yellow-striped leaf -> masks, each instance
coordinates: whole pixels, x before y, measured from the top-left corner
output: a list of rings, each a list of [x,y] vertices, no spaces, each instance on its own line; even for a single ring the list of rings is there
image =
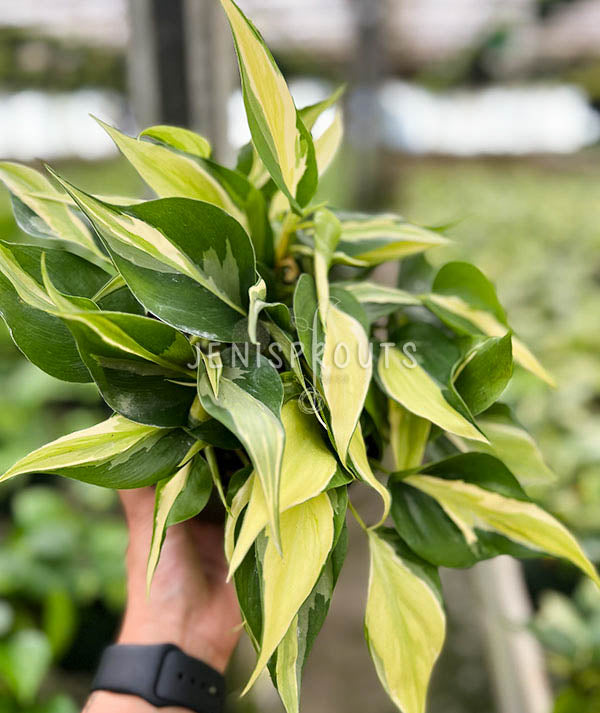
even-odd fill
[[[387,519],[391,506],[391,495],[387,489],[375,476],[371,468],[368,458],[365,444],[360,423],[358,423],[355,431],[350,443],[348,451],[352,465],[362,480],[371,486],[381,496],[383,503],[383,512],[380,521],[373,527],[379,527]]]
[[[0,178],[13,196],[15,216],[21,228],[26,232],[36,237],[61,241],[65,248],[80,254],[103,266],[110,266],[110,261],[98,247],[86,225],[70,206],[63,203],[64,197],[41,173],[29,167],[9,162],[1,162],[0,167]]]
[[[341,214],[342,233],[338,251],[368,267],[388,261],[400,259],[422,252],[430,248],[447,245],[449,241],[438,233],[409,223],[400,217],[392,214],[385,214],[377,216],[371,216],[360,214]]]
[[[344,135],[344,128],[342,114],[338,109],[335,115],[334,119],[330,126],[315,140],[315,153],[319,175],[323,175],[331,165],[342,143]]]
[[[246,225],[246,218],[223,186],[194,155],[186,155],[159,144],[130,137],[99,120],[101,125],[142,178],[160,198],[182,197],[205,201],[221,208],[238,220],[242,225]]]
[[[334,214],[325,209],[321,209],[315,214],[314,221],[315,225],[314,234],[314,268],[320,318],[323,325],[327,325],[327,315],[329,304],[329,283],[328,274],[334,252],[340,237],[340,222]]]
[[[114,416],[100,424],[65,436],[34,451],[19,461],[1,476],[0,482],[21,475],[39,473],[59,475],[112,488],[133,488],[151,484],[171,474],[192,445],[193,439],[179,431],[161,429],[132,422],[120,416]]]
[[[305,206],[315,193],[318,177],[312,139],[299,116],[285,81],[272,56],[259,33],[232,0],[220,0],[231,25],[238,56],[245,106],[254,145],[265,166],[280,190],[285,193],[294,209]]]
[[[258,660],[254,671],[243,693],[251,688],[289,629],[292,621],[311,592],[319,577],[332,548],[334,536],[333,509],[328,495],[324,493],[308,501],[288,510],[281,515],[281,541],[283,557],[278,551],[270,535],[262,558],[263,600],[263,627]]]
[[[476,550],[481,532],[497,533],[521,546],[543,553],[569,560],[600,585],[600,580],[594,568],[573,536],[559,521],[527,499],[516,483],[509,484],[511,476],[495,458],[482,454],[469,454],[455,457],[434,465],[421,473],[408,476],[401,481],[401,485],[414,488],[434,499],[459,531],[467,546]],[[469,463],[468,470],[463,466]],[[412,549],[414,544],[408,540]]]
[[[199,373],[198,394],[202,406],[211,416],[219,421],[239,439],[246,449],[253,464],[265,497],[269,519],[276,543],[278,537],[280,482],[285,439],[285,432],[281,419],[281,410],[283,399],[283,386],[279,375],[268,361],[262,356],[251,355],[246,365],[234,350],[222,353],[223,369],[219,384],[218,396],[216,396],[206,374]]]
[[[280,509],[281,513],[321,493],[327,486],[337,469],[337,461],[324,443],[319,424],[313,416],[305,413],[300,409],[296,400],[290,400],[284,406],[281,413],[285,434],[285,446],[281,470],[280,499]],[[230,559],[230,578],[239,566],[259,534],[269,522],[269,514],[260,479],[252,476],[252,488],[249,497],[249,502],[235,547]],[[245,492],[240,498],[246,498]]]
[[[411,354],[406,355],[396,347],[382,350],[378,364],[378,375],[382,385],[388,395],[412,413],[437,425],[448,432],[478,441],[486,441],[485,436],[471,423],[447,402],[440,387],[432,377],[413,359]]]
[[[390,441],[394,458],[395,470],[407,470],[421,465],[430,432],[431,422],[412,413],[394,400],[390,400],[388,413],[390,429]]]
[[[321,376],[325,398],[331,414],[331,427],[337,451],[341,459],[345,462],[347,450],[361,413],[372,376],[372,361],[368,337],[362,325],[353,317],[331,304],[328,311],[324,350],[321,366]]]
[[[433,667],[441,651],[445,637],[445,617],[441,602],[440,587],[436,570],[419,559],[389,530],[371,531],[369,535],[371,565],[365,623],[365,633],[373,661],[380,680],[391,699],[402,713],[425,713],[427,690]]]
[[[158,564],[162,547],[168,527],[185,521],[197,515],[203,510],[209,499],[212,489],[212,480],[209,467],[204,459],[200,456],[193,457],[202,445],[201,442],[196,442],[185,457],[182,466],[170,477],[160,481],[156,486],[155,505],[153,520],[153,531],[147,567],[147,589],[149,593],[154,574]]]
[[[210,157],[211,151],[211,146],[209,141],[204,137],[191,130],[180,127],[165,125],[156,125],[143,130],[139,135],[140,139],[145,138],[149,138],[165,145],[195,156],[202,158],[206,158]]]

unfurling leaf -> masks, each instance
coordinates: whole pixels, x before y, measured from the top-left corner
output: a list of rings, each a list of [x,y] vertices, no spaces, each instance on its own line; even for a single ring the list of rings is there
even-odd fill
[[[425,713],[427,689],[433,667],[441,651],[445,636],[445,617],[441,602],[440,585],[436,570],[411,552],[391,530],[369,531],[371,563],[368,597],[365,620],[365,635],[379,679],[394,703],[402,713]]]

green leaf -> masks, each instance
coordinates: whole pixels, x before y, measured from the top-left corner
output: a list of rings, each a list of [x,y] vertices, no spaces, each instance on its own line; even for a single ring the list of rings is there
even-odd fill
[[[278,187],[288,198],[294,210],[298,210],[309,202],[316,190],[318,178],[313,142],[297,111],[284,79],[260,34],[232,0],[220,0],[230,23],[237,51],[245,106],[254,145],[261,159]]]
[[[215,395],[207,375],[199,372],[198,395],[204,409],[237,436],[248,452],[263,489],[274,537],[278,537],[280,479],[285,439],[285,433],[281,418],[281,410],[283,399],[283,386],[278,373],[265,358],[256,353],[238,355],[235,349],[222,353],[223,371],[220,379],[218,396]]]
[[[427,691],[433,667],[441,651],[445,637],[445,617],[441,601],[440,583],[436,570],[415,556],[391,530],[369,531],[371,564],[365,622],[365,635],[378,676],[391,699],[402,713],[425,713]]]
[[[331,165],[341,146],[344,135],[344,128],[342,114],[338,109],[333,120],[329,127],[314,141],[316,159],[319,175],[322,176]]]
[[[364,405],[372,374],[372,358],[368,336],[360,323],[345,312],[331,304],[328,311],[325,343],[321,367],[321,377],[325,398],[331,415],[331,427],[337,451],[344,463],[348,448]]]
[[[294,320],[303,355],[310,368],[314,371],[318,370],[321,353],[324,343],[324,336],[323,327],[318,317],[318,303],[315,283],[313,277],[304,272],[299,278],[295,288],[293,302]]]
[[[450,241],[433,231],[408,223],[402,218],[392,214],[372,215],[340,213],[341,227],[341,236],[338,251],[365,266],[373,266],[383,262],[401,259],[421,252],[430,248],[447,245]]]
[[[384,390],[388,395],[413,414],[434,423],[448,432],[485,442],[485,437],[479,432],[466,406],[453,387],[452,380],[455,368],[461,359],[460,347],[433,326],[422,323],[415,323],[396,331],[393,336],[397,346],[381,351],[378,364],[378,377]]]
[[[168,527],[188,520],[196,516],[204,509],[210,497],[213,485],[210,469],[205,459],[198,454],[193,457],[186,457],[187,462],[173,475],[157,483],[155,498],[155,505],[153,521],[153,530],[147,569],[147,588],[149,593],[153,576],[159,561],[161,551]],[[196,443],[192,448],[197,450],[198,446]]]
[[[116,265],[135,296],[147,310],[172,326],[203,337],[220,341],[231,341],[240,336],[240,326],[248,306],[248,290],[256,281],[253,248],[247,235],[239,223],[217,207],[204,202],[180,198],[169,198],[126,207],[105,204],[69,185],[65,184],[104,240]]]
[[[505,553],[518,554],[518,547],[569,560],[596,582],[600,584],[600,578],[575,539],[561,523],[529,500],[510,471],[497,459],[486,454],[470,453],[452,457],[424,468],[418,473],[391,483],[393,502],[392,513],[397,530],[413,551],[435,564],[446,566],[467,566],[474,561]],[[413,490],[425,496],[413,499]]]
[[[113,417],[97,425],[61,438],[34,451],[19,461],[0,477],[0,481],[27,474],[54,474],[106,487],[123,489],[140,487],[153,484],[171,474],[188,451],[195,439],[178,430],[160,429],[135,423],[120,416]]]
[[[61,247],[103,266],[110,266],[110,261],[97,245],[84,222],[71,207],[63,203],[63,194],[56,190],[46,177],[34,169],[18,164],[7,162],[0,162],[0,177],[11,194],[18,224],[25,232],[37,238],[42,238],[49,247]]]
[[[278,552],[271,533],[268,537],[262,561],[263,622],[259,656],[255,669],[243,693],[251,688],[287,632],[294,618],[312,591],[332,550],[334,535],[333,510],[329,496],[324,493],[281,514],[281,541],[283,556]]]
[[[33,704],[43,680],[47,674],[52,661],[52,653],[50,645],[46,637],[42,632],[32,629],[25,629],[15,633],[6,641],[0,643],[0,675],[19,703],[24,706]]]
[[[478,343],[467,357],[465,365],[461,367],[458,375],[453,384],[467,405],[471,413],[476,415],[487,409],[499,399],[509,383],[512,376],[513,367],[511,335],[509,331],[504,337],[485,339]]]
[[[493,284],[475,267],[467,263],[451,262],[441,268],[433,283],[433,293],[424,297],[424,304],[445,323],[459,334],[485,334],[492,337],[502,337],[509,331],[505,313],[499,302]],[[512,340],[513,356],[516,362],[552,386],[556,385],[553,379],[524,343],[513,335]]]
[[[73,338],[65,324],[48,310],[54,311],[54,306],[42,287],[41,263],[42,249],[38,247],[13,244],[0,241],[0,314],[5,320],[15,344],[31,362],[54,377],[67,381],[78,382],[87,382],[91,380],[90,374],[82,361]],[[60,249],[50,249],[45,252],[48,273],[64,293],[84,297],[92,297],[108,278],[106,272],[78,257]]]
[[[337,469],[337,461],[324,442],[319,424],[313,416],[302,411],[296,400],[291,400],[284,405],[281,412],[281,417],[285,433],[285,445],[281,469],[280,484],[279,509],[281,513],[319,494],[326,489]],[[269,522],[269,512],[260,479],[252,476],[251,490],[248,495],[248,505],[233,553],[229,557],[230,561],[229,578],[235,572],[259,534]]]
[[[208,140],[204,137],[188,129],[173,126],[163,125],[156,125],[143,130],[139,135],[139,139],[146,138],[151,139],[159,143],[186,153],[203,158],[208,158],[211,153],[211,146]]]
[[[346,85],[339,85],[329,97],[319,102],[304,107],[299,110],[300,115],[306,128],[311,132],[316,122],[325,111],[335,105],[343,95],[346,89]]]

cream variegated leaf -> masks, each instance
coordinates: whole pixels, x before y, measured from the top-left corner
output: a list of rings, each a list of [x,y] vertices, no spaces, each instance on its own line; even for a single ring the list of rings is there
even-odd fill
[[[321,376],[325,398],[331,415],[331,427],[337,451],[344,463],[348,447],[362,411],[372,374],[372,361],[368,337],[362,325],[353,317],[331,304],[328,311],[325,342],[321,366]]]
[[[364,282],[348,282],[342,283],[345,289],[351,293],[361,304],[386,304],[402,306],[416,306],[421,305],[421,300],[405,290],[371,282]]]
[[[371,561],[368,596],[365,621],[365,635],[379,679],[393,702],[402,713],[425,713],[427,690],[433,667],[441,651],[445,637],[445,616],[440,599],[439,582],[435,569],[421,561],[407,549],[392,531],[372,531],[368,534]]]
[[[228,286],[224,274],[221,280],[216,280],[217,270],[225,269],[216,264],[218,260],[213,256],[206,254],[203,266],[196,263],[162,232],[150,224],[133,215],[104,203],[81,191],[57,176],[57,178],[74,199],[116,253],[140,267],[152,269],[160,272],[180,274],[190,278],[222,300],[225,304],[243,315],[245,310],[240,306],[241,296]],[[235,259],[232,253],[228,257],[229,263],[228,270],[235,271]]]
[[[0,244],[0,271],[10,282],[22,301],[31,307],[46,312],[52,312],[55,308],[54,304],[40,284],[23,269],[11,251],[7,246]]]
[[[385,214],[377,216],[369,216],[361,214],[340,215],[342,227],[341,239],[338,250],[354,260],[370,266],[415,255],[430,248],[443,246],[449,243],[448,239],[433,231],[407,222],[400,217],[392,214]]]
[[[281,513],[321,493],[327,486],[337,469],[337,461],[324,443],[320,426],[315,417],[302,411],[294,399],[284,405],[281,416],[286,438],[281,471],[280,500],[280,509]],[[235,547],[230,559],[230,578],[241,563],[259,534],[269,522],[269,514],[260,480],[253,475],[250,480],[252,484],[251,492],[248,498],[249,502]],[[248,495],[244,493],[241,497],[245,499]]]
[[[299,117],[287,85],[270,52],[256,29],[232,0],[220,0],[232,29],[238,56],[245,105],[254,145],[262,161],[280,190],[286,194],[294,208],[306,204],[314,192],[317,178],[316,165],[311,137]],[[310,177],[311,185],[306,196],[299,196],[299,186],[308,173]]]
[[[380,521],[373,527],[379,527],[387,519],[391,506],[391,497],[388,490],[375,476],[370,465],[360,423],[359,422],[349,444],[348,454],[352,465],[362,480],[371,486],[380,496],[383,502],[383,512]]]
[[[300,706],[300,696],[299,677],[297,671],[297,666],[299,654],[299,644],[297,632],[298,626],[298,614],[293,620],[286,634],[277,648],[277,658],[275,670],[275,676],[278,691],[287,713],[296,713]]]
[[[447,402],[439,386],[429,374],[417,363],[406,356],[396,347],[382,350],[378,364],[378,375],[382,385],[389,396],[413,414],[434,423],[444,430],[473,440],[486,442],[485,436],[470,422]]]
[[[600,585],[598,574],[571,533],[556,519],[533,503],[509,497],[461,480],[451,480],[424,474],[410,475],[402,481],[434,498],[458,528],[469,545],[477,543],[476,529],[495,531],[528,548],[569,560]]]
[[[290,509],[281,515],[281,543],[283,555],[278,552],[270,534],[262,558],[263,625],[259,656],[255,669],[243,693],[250,689],[267,664],[272,655],[288,631],[291,623],[316,583],[331,551],[334,534],[333,509],[328,494],[322,494]]]
[[[390,441],[394,458],[395,470],[405,470],[420,466],[422,462],[430,431],[431,422],[414,414],[395,401],[390,399],[388,416],[390,427]]]
[[[204,137],[191,130],[180,127],[165,125],[155,125],[144,130],[139,134],[139,138],[148,138],[171,147],[188,154],[197,156],[201,158],[209,158],[211,153],[211,146],[209,141]]]
[[[320,175],[324,174],[333,162],[342,143],[344,135],[344,129],[342,113],[338,110],[336,113],[333,121],[330,125],[315,141],[315,152],[318,170]]]
[[[62,242],[67,249],[72,249],[102,266],[110,265],[110,261],[97,246],[89,230],[80,216],[76,214],[70,206],[64,203],[64,196],[50,182],[45,176],[30,167],[8,162],[0,162],[0,178],[14,197],[30,211],[24,230],[38,237],[49,238]]]
[[[135,423],[117,415],[95,426],[68,435],[39,448],[23,458],[10,468],[0,477],[0,482],[21,475],[39,473],[60,475],[112,488],[128,488],[151,484],[171,474],[193,443],[193,439],[171,429],[163,429]]]
[[[174,151],[163,145],[130,137],[99,120],[101,125],[142,178],[159,197],[182,197],[200,200],[216,205],[226,211],[246,227],[246,219],[244,214],[237,206],[221,183],[193,156]]]
[[[493,313],[482,309],[476,309],[465,302],[462,298],[452,295],[444,295],[432,293],[426,296],[433,304],[466,320],[472,324],[479,330],[488,336],[499,337],[506,335],[509,329],[506,325],[499,321]],[[555,381],[551,375],[522,341],[513,335],[512,344],[514,360],[526,369],[550,385],[555,386]]]

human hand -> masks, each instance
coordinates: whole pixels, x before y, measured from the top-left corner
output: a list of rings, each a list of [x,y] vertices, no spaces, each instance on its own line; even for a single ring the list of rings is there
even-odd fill
[[[233,584],[226,582],[227,568],[223,547],[223,527],[196,519],[168,528],[160,561],[155,573],[149,597],[146,591],[146,567],[152,532],[154,501],[153,487],[120,492],[129,530],[129,544],[126,560],[128,594],[126,610],[118,644],[148,644],[173,643],[189,655],[199,659],[223,673],[240,637],[241,618]],[[85,709],[86,713],[98,713],[110,710],[114,713],[149,713],[157,709],[141,699],[102,691],[94,693]],[[168,713],[183,710],[178,708],[161,708],[161,712]]]

